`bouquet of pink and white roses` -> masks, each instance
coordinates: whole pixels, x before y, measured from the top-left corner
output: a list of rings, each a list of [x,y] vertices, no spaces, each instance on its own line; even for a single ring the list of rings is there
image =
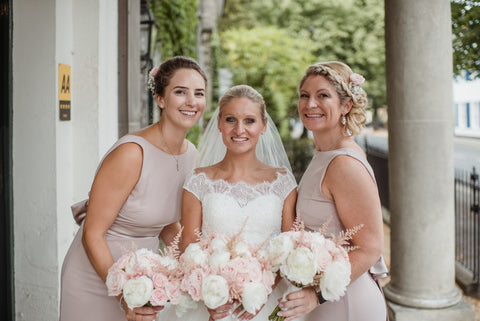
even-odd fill
[[[270,240],[261,252],[264,257],[273,264],[273,271],[279,271],[281,276],[288,280],[291,285],[284,296],[303,287],[310,286],[320,287],[323,298],[328,301],[336,301],[345,294],[346,288],[350,281],[351,267],[348,255],[349,247],[345,247],[346,242],[362,227],[355,228],[344,233],[337,237],[330,239],[324,237],[322,233],[318,232],[305,231],[302,223],[297,221],[295,229],[291,231],[281,233]],[[269,320],[281,321],[285,318],[277,315],[280,308],[277,306],[270,316]]]
[[[218,234],[202,236],[199,242],[190,244],[180,258],[180,263],[184,270],[184,277],[181,283],[181,289],[189,294],[194,301],[202,300],[208,308],[214,309],[229,302],[242,304],[244,310],[254,315],[265,303],[274,283],[275,275],[266,262],[257,258],[256,249],[247,244],[241,237],[241,231],[237,235],[227,236]]]
[[[188,305],[188,296],[180,290],[180,284],[183,274],[176,257],[176,251],[170,251],[170,248],[163,252],[156,253],[144,248],[133,250],[121,256],[110,268],[107,275],[106,284],[108,291],[108,295],[113,296],[121,295],[130,309],[137,307],[148,306],[164,306],[169,302],[174,305]]]

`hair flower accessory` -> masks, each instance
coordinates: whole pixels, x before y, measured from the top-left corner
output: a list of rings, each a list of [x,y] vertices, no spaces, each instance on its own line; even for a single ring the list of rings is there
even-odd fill
[[[359,87],[365,82],[365,78],[361,75],[357,73],[352,73],[350,76],[349,88],[352,92],[354,94],[360,94],[363,90]]]
[[[158,72],[159,68],[158,67],[154,67],[149,73],[148,78],[148,87],[151,91],[154,96],[155,94],[155,77]]]

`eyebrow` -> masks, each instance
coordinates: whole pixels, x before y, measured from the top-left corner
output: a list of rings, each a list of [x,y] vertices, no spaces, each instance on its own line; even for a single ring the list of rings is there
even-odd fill
[[[184,89],[188,90],[189,88],[185,86],[176,86],[172,89]],[[205,91],[205,89],[203,88],[198,88],[193,90],[197,91]]]

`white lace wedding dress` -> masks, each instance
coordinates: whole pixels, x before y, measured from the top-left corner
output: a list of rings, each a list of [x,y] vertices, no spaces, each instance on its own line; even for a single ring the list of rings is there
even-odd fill
[[[208,229],[211,233],[220,232],[226,234],[236,234],[245,223],[242,235],[246,241],[257,245],[262,243],[268,238],[281,232],[282,212],[284,200],[297,185],[293,176],[285,167],[277,172],[276,180],[252,185],[242,182],[232,183],[222,180],[210,180],[205,173],[192,173],[186,180],[184,188],[192,193],[201,201],[203,210],[202,229]],[[208,321],[209,315],[204,305],[199,301],[197,309],[188,311],[180,318],[176,316],[174,307],[166,307],[157,320]],[[252,320],[259,321],[266,321],[278,303],[279,299],[287,288],[286,281],[281,281],[273,291],[264,307]]]

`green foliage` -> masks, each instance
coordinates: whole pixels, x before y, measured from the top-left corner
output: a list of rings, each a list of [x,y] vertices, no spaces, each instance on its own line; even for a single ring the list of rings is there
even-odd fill
[[[221,30],[243,27],[248,29],[269,26],[275,26],[289,34],[293,38],[305,42],[307,49],[315,58],[312,62],[332,60],[337,60],[345,62],[351,66],[355,72],[361,73],[367,80],[364,87],[368,94],[370,106],[374,108],[384,107],[386,103],[384,31],[384,5],[383,0],[269,0],[257,1],[231,0],[226,3],[225,13],[220,24]],[[289,75],[294,79],[299,80],[304,70],[299,73]],[[290,62],[296,59],[292,56]]]
[[[179,55],[196,57],[196,48],[197,44],[196,37],[196,30],[198,22],[197,10],[198,4],[198,0],[150,0],[150,6],[155,18],[155,22],[158,29],[155,42],[160,45],[159,50],[163,59]]]
[[[230,29],[223,32],[220,36],[223,51],[225,55],[222,67],[227,68],[233,73],[233,84],[247,84],[258,90],[263,96],[266,102],[268,111],[279,127],[280,133],[284,136],[288,136],[288,118],[296,109],[296,88],[299,77],[309,64],[313,61],[313,57],[310,53],[307,42],[291,37],[286,31],[273,27],[259,27],[251,29]]]
[[[463,71],[468,71],[473,78],[480,78],[480,60],[480,0],[456,0],[451,2],[452,18],[453,46],[454,51],[453,56],[454,72],[457,76]]]
[[[307,168],[314,153],[315,148],[313,143],[311,139],[307,138],[293,139],[289,137],[287,138],[283,138],[283,143],[290,163],[292,168],[292,172],[296,179],[298,184],[303,174]]]

